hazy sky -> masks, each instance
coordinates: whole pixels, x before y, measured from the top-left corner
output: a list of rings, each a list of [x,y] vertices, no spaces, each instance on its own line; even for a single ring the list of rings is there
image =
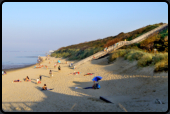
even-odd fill
[[[109,36],[113,36],[118,34],[121,32],[129,32],[144,26],[162,22],[164,23],[168,23],[168,4],[165,2],[6,2],[2,4],[2,51],[28,51],[32,50],[43,51],[56,50],[61,47],[81,43],[86,41],[90,41],[98,39],[102,39]]]

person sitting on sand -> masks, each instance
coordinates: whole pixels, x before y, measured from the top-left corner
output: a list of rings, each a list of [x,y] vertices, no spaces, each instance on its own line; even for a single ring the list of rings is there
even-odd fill
[[[98,81],[96,82],[97,81],[93,81],[94,83],[92,87],[94,89],[98,88],[96,86],[99,84]]]
[[[29,81],[29,77],[27,76],[25,79],[25,81]]]
[[[81,73],[79,72],[75,72],[73,73],[68,74],[70,75],[76,75]]]
[[[5,74],[7,74],[5,70],[4,73]]]
[[[19,80],[19,79],[18,80],[14,80],[11,82],[23,82]]]
[[[45,83],[44,86],[43,85],[42,90],[54,90],[52,89],[48,89]]]
[[[92,75],[95,73],[88,73],[83,76]]]
[[[43,90],[47,90],[47,87],[45,83],[44,86],[42,88]]]
[[[40,82],[38,77],[37,80],[37,84],[40,83],[41,83],[41,80]]]

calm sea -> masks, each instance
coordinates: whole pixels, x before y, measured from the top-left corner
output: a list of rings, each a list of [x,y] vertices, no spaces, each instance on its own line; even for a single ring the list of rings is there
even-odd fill
[[[24,67],[30,65],[36,64],[37,62],[38,56],[46,56],[46,52],[44,51],[2,51],[2,69],[6,69],[19,68]]]

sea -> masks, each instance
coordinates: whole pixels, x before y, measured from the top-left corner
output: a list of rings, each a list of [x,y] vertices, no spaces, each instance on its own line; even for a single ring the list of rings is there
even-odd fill
[[[45,56],[49,53],[46,51],[2,51],[2,70],[5,69],[9,69],[20,68],[32,65],[37,63],[38,57],[39,56]]]

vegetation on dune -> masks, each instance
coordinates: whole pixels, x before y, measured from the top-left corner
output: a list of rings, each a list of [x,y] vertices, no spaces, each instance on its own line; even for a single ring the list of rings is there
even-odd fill
[[[109,62],[111,62],[115,60],[119,57],[123,57],[126,59],[131,61],[136,60],[138,61],[138,66],[144,67],[150,65],[155,65],[155,72],[161,71],[165,70],[166,72],[168,68],[168,29],[162,30],[164,31],[154,33],[144,40],[142,42],[133,44],[128,46],[124,46],[119,49],[120,50],[112,51],[109,57]],[[129,41],[163,24],[164,23],[158,23],[160,24],[155,24],[146,26],[138,29],[131,32],[125,33],[122,32],[115,36],[110,36],[103,39],[98,39],[98,40],[81,43],[75,45],[71,45],[66,47],[62,47],[51,54],[52,57],[62,57],[67,58],[70,60],[80,60],[90,56],[98,52],[103,50],[106,47],[108,47],[120,41],[125,41],[123,40]],[[154,53],[154,49],[157,49],[157,54]]]
[[[51,56],[56,57],[69,57],[70,60],[80,59],[84,59],[84,58],[92,55],[93,54],[98,52],[102,50],[106,47],[110,46],[120,41],[123,41],[125,39],[130,40],[136,38],[136,36],[139,36],[159,26],[163,24],[164,23],[158,23],[160,24],[149,25],[133,31],[132,32],[124,33],[122,32],[115,36],[110,36],[103,39],[100,39],[93,41],[86,42],[74,45],[66,46],[68,47],[63,47],[52,53]]]
[[[164,71],[168,71],[168,54],[167,52],[163,53],[157,53],[157,54],[145,52],[144,50],[127,49],[120,49],[115,51],[110,55],[108,61],[109,59],[109,63],[115,60],[116,60],[116,58],[120,57],[124,57],[125,60],[133,61],[134,60],[138,60],[137,65],[143,67],[151,65],[155,65],[155,69],[154,70],[155,72]]]

